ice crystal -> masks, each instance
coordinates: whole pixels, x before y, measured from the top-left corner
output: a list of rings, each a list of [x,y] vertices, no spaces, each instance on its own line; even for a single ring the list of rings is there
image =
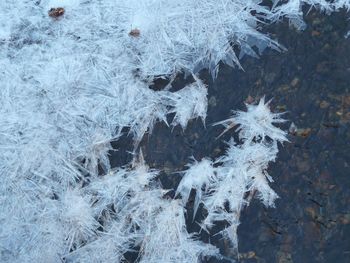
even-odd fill
[[[247,112],[241,111],[234,111],[234,114],[232,118],[216,123],[219,124],[223,124],[227,129],[231,125],[239,125],[238,131],[241,139],[251,141],[254,139],[266,138],[266,135],[273,140],[280,142],[286,141],[286,132],[281,130],[273,125],[273,123],[280,123],[285,121],[281,117],[282,113],[272,113],[269,109],[269,102],[266,104],[263,97],[257,105],[246,104],[247,108]]]
[[[284,49],[275,41],[260,31],[261,26],[287,18],[300,29],[305,25],[302,19],[302,7],[306,5],[329,12],[350,8],[349,0],[305,0],[275,1],[271,9],[259,0],[188,1],[166,0],[36,0],[2,0],[0,4],[0,180],[0,262],[95,262],[122,261],[126,253],[139,253],[139,262],[192,262],[206,255],[217,255],[217,249],[200,241],[187,232],[184,221],[184,204],[189,200],[192,188],[196,192],[195,211],[202,203],[208,214],[200,225],[209,231],[216,222],[224,220],[231,225],[221,232],[237,248],[237,230],[241,209],[248,204],[253,192],[267,206],[273,206],[277,195],[268,185],[272,180],[267,171],[268,163],[276,158],[278,143],[286,141],[285,133],[273,125],[282,121],[280,114],[271,113],[268,105],[262,101],[257,105],[248,105],[248,112],[234,112],[232,118],[221,122],[228,129],[238,124],[240,142],[230,142],[226,154],[216,160],[204,159],[190,163],[177,190],[177,200],[168,200],[167,191],[162,189],[157,179],[158,171],[149,168],[141,159],[123,167],[111,167],[109,160],[112,144],[127,132],[134,138],[134,155],[145,134],[151,133],[156,122],[162,121],[168,124],[169,114],[174,116],[171,125],[179,125],[184,129],[191,119],[206,119],[208,89],[196,74],[203,68],[207,68],[215,79],[221,62],[240,68],[239,58],[245,55],[258,56],[267,46],[276,50]],[[196,81],[175,92],[170,89],[155,91],[149,87],[155,78],[173,76],[180,72],[193,75]],[[50,10],[61,10],[59,15],[50,15]]]
[[[242,210],[250,201],[250,196],[257,192],[257,197],[263,202],[265,206],[274,206],[274,201],[278,196],[270,187],[268,183],[273,181],[267,170],[269,163],[274,161],[278,152],[277,143],[287,141],[285,132],[272,124],[284,121],[279,114],[272,113],[269,109],[263,98],[257,105],[247,105],[247,112],[236,111],[234,116],[230,121],[239,124],[237,130],[241,141],[239,143],[232,140],[228,143],[229,147],[225,155],[214,161],[218,165],[214,168],[213,164],[210,160],[204,159],[200,162],[195,162],[185,173],[177,191],[182,195],[183,201],[187,202],[191,189],[196,190],[196,197],[194,207],[196,213],[199,203],[203,204],[208,213],[201,225],[206,231],[214,226],[216,222],[222,221],[228,222],[230,226],[228,230],[222,230],[224,235],[231,238],[231,242],[233,249],[237,249],[237,235],[233,232],[239,224],[239,217]],[[227,121],[219,122],[227,126],[228,121]]]

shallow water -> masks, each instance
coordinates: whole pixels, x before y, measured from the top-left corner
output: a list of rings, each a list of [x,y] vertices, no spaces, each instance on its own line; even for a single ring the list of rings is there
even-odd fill
[[[266,209],[258,200],[253,201],[241,216],[241,224],[238,231],[239,241],[240,262],[350,262],[350,139],[350,40],[343,37],[350,28],[345,13],[340,12],[328,16],[311,11],[305,18],[309,27],[304,31],[299,33],[286,23],[270,26],[267,31],[288,49],[283,53],[266,50],[260,59],[244,57],[242,64],[244,71],[221,65],[217,80],[213,81],[206,70],[201,72],[201,77],[209,87],[209,106],[205,129],[200,120],[192,121],[184,131],[179,127],[169,128],[163,123],[158,123],[151,135],[145,137],[140,146],[150,167],[164,170],[159,176],[164,188],[173,189],[178,183],[181,177],[175,172],[183,170],[193,155],[197,160],[206,156],[214,158],[223,154],[226,148],[224,141],[234,135],[233,131],[228,132],[219,139],[215,139],[224,129],[210,124],[228,118],[232,109],[244,109],[244,100],[256,100],[265,94],[267,98],[274,98],[271,104],[274,111],[287,111],[285,117],[290,121],[283,126],[287,131],[293,121],[296,127],[289,136],[290,142],[281,147],[277,162],[270,167],[269,171],[275,181],[271,186],[280,196],[275,208]],[[126,137],[114,146],[120,150],[113,153],[111,160],[114,166],[125,164],[133,158],[126,150],[132,151],[132,140]],[[209,236],[202,232],[202,238],[218,245],[227,256],[229,252],[225,243],[216,236]],[[179,89],[192,80],[179,76],[175,82],[174,89]],[[189,221],[189,231],[196,231],[199,227]],[[154,88],[160,88],[163,83],[157,82]],[[190,205],[188,217],[192,217]]]

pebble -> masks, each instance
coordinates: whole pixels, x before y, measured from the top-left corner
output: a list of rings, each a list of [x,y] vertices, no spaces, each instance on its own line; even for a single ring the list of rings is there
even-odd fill
[[[321,109],[325,109],[329,107],[330,105],[330,103],[324,100],[322,101],[321,101],[319,105]]]
[[[134,28],[136,29],[132,29],[129,33],[130,36],[135,37],[139,37],[141,32],[139,31],[141,30]]]
[[[301,137],[305,137],[309,136],[312,130],[310,129],[312,128],[300,128],[302,129],[298,129],[296,135]]]
[[[65,9],[61,7],[56,7],[58,8],[52,8],[48,11],[48,15],[53,18],[57,18],[63,16],[65,12]]]

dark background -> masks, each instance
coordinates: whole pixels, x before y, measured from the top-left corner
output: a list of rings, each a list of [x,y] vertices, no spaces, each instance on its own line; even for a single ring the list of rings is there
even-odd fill
[[[246,57],[241,61],[244,71],[221,65],[217,79],[213,80],[206,70],[199,75],[209,87],[209,105],[205,128],[200,120],[191,121],[184,131],[179,127],[169,128],[163,123],[158,123],[151,134],[145,137],[140,145],[147,163],[153,168],[161,169],[160,179],[164,188],[175,189],[181,177],[176,171],[182,171],[192,155],[198,160],[205,156],[215,158],[225,153],[226,146],[224,142],[234,135],[234,131],[229,131],[218,140],[214,139],[223,131],[223,127],[212,127],[212,123],[228,118],[231,114],[230,110],[245,109],[244,101],[257,100],[264,95],[268,98],[274,98],[271,104],[274,111],[287,111],[286,118],[290,121],[282,127],[288,130],[292,122],[298,127],[289,134],[290,142],[281,147],[277,162],[271,165],[269,171],[275,182],[271,186],[280,196],[276,203],[276,208],[266,209],[258,200],[254,200],[241,216],[241,224],[238,230],[240,262],[276,262],[281,263],[302,262],[350,262],[350,176],[349,172],[350,158],[349,138],[350,106],[350,39],[344,38],[350,28],[346,13],[342,12],[326,15],[313,10],[305,16],[308,27],[302,32],[296,30],[285,21],[264,29],[273,38],[286,47],[287,51],[280,53],[267,49],[259,59]],[[118,150],[112,154],[111,161],[113,166],[120,166],[128,163],[133,157],[126,151],[133,151],[132,138],[126,136],[114,145]],[[224,254],[229,255],[226,243],[217,236],[209,236],[202,232],[201,239],[218,245]],[[179,74],[174,84],[173,91],[193,81]],[[198,231],[199,227],[188,220],[188,231]],[[159,89],[165,85],[165,81],[156,81],[152,88]],[[191,202],[188,206],[188,216],[192,219]]]

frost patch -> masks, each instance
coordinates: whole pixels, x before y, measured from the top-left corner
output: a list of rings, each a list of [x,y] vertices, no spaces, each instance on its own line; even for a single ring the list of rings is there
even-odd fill
[[[277,144],[286,141],[286,133],[273,125],[283,121],[280,114],[271,113],[268,104],[263,100],[257,105],[249,105],[246,112],[234,112],[230,119],[220,122],[227,130],[237,125],[240,141],[230,141],[225,155],[215,160],[205,159],[189,164],[177,189],[177,198],[171,199],[157,181],[158,171],[149,168],[140,155],[127,167],[110,167],[109,156],[112,142],[119,140],[125,127],[134,138],[134,154],[145,134],[151,133],[156,122],[162,121],[168,125],[186,127],[191,119],[200,118],[204,123],[207,110],[207,87],[195,74],[205,67],[216,78],[221,62],[240,68],[239,58],[245,55],[258,56],[267,47],[280,51],[284,49],[275,41],[260,31],[261,26],[287,18],[300,29],[304,27],[301,9],[304,4],[329,12],[344,8],[349,10],[349,0],[324,1],[320,0],[306,0],[274,1],[272,8],[265,7],[260,0],[189,1],[167,0],[35,0],[2,0],[0,4],[0,176],[0,262],[121,262],[127,253],[139,252],[138,262],[194,262],[206,256],[221,256],[213,245],[199,241],[197,235],[187,233],[184,217],[185,209],[191,190],[196,190],[195,211],[202,204],[208,214],[200,224],[203,230],[211,231],[217,222],[226,222],[228,226],[220,233],[231,241],[233,250],[237,248],[237,228],[241,211],[255,195],[267,206],[273,206],[278,195],[268,186],[273,179],[267,172],[268,164],[276,159],[278,149]],[[193,74],[195,81],[177,92],[151,90],[149,86],[155,78],[173,76],[180,72]],[[58,11],[50,17],[50,9]],[[169,113],[174,117],[169,125]]]

